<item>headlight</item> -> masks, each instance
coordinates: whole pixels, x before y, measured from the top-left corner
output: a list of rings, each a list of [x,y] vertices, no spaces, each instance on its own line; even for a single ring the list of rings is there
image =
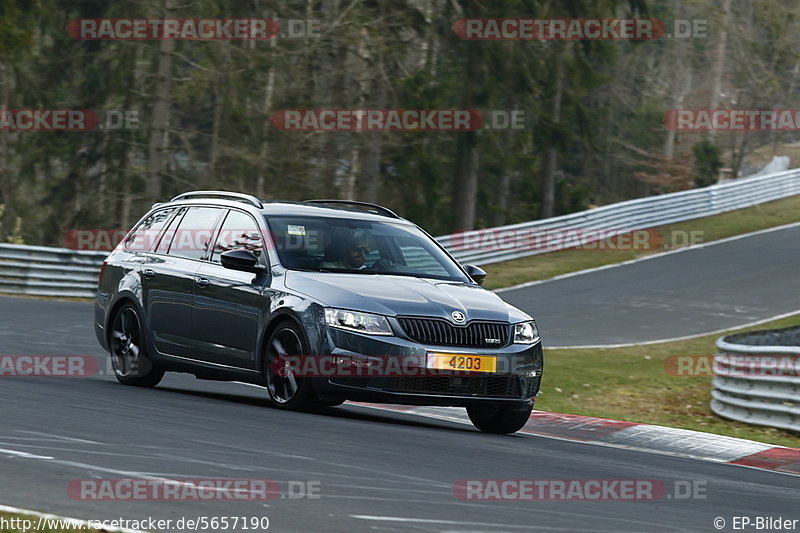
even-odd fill
[[[348,310],[334,309],[327,308],[325,311],[325,321],[328,326],[336,327],[341,329],[374,335],[392,335],[392,331],[385,316],[357,312]]]
[[[539,334],[538,329],[534,321],[530,321],[517,324],[514,325],[514,344],[535,344],[539,339]]]

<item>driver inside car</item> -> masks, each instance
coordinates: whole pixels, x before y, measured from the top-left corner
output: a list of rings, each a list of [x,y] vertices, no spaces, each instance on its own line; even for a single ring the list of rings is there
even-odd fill
[[[385,259],[380,259],[371,265],[366,266],[366,256],[371,252],[370,241],[366,233],[362,230],[355,230],[347,240],[342,243],[335,243],[327,255],[333,255],[335,259],[320,263],[319,268],[327,269],[358,270],[366,269],[371,270],[386,270],[390,268],[391,264],[389,260]]]

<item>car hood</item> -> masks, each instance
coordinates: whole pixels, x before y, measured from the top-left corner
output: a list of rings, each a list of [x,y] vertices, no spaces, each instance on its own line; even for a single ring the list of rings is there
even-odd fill
[[[286,287],[312,297],[323,305],[391,316],[404,315],[441,317],[452,321],[451,313],[458,310],[465,314],[466,320],[482,320],[518,322],[531,319],[528,315],[508,304],[495,294],[474,284],[404,276],[369,274],[346,274],[288,271],[285,280]]]

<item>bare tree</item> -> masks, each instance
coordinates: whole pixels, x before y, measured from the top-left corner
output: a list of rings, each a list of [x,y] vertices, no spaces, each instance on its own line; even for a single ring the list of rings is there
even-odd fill
[[[170,122],[171,96],[171,88],[173,72],[173,55],[175,51],[176,40],[171,39],[161,39],[159,43],[159,48],[157,62],[157,71],[153,104],[151,114],[151,126],[147,154],[147,162],[145,195],[150,202],[160,199],[161,193],[162,176],[166,165],[168,140],[168,129]],[[165,17],[173,18],[176,8],[176,0],[164,0],[164,9]]]

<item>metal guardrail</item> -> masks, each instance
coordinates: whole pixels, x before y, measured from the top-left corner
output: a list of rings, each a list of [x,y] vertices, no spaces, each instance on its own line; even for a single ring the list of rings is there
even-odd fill
[[[572,230],[621,230],[634,231],[704,217],[800,194],[800,168],[766,175],[736,179],[707,187],[622,202],[567,215],[517,224],[440,236],[436,238],[462,264],[484,265],[538,254],[574,246],[573,244],[564,245],[552,240],[544,247],[526,245],[536,234],[556,230],[560,232]],[[585,242],[594,242],[588,237]]]
[[[632,200],[558,217],[487,229],[441,236],[436,239],[462,263],[481,265],[523,257],[560,249],[558,242],[549,242],[545,248],[527,248],[516,245],[519,239],[549,230],[567,231],[572,230],[639,230],[716,214],[800,194],[800,168],[768,175],[738,179],[704,188]],[[0,244],[0,293],[6,293],[68,297],[94,297],[100,264],[108,253],[22,245]],[[512,234],[511,245],[506,247],[502,244],[492,248],[481,245],[480,235],[502,237],[504,233]],[[478,236],[478,243],[471,245],[473,236]]]
[[[719,352],[715,357],[715,376],[712,381],[713,386],[710,407],[712,411],[723,417],[747,423],[775,427],[800,432],[800,326],[787,328],[743,333],[722,337],[715,342]]]
[[[0,292],[5,293],[44,296],[95,298],[97,283],[101,263],[109,252],[85,251],[78,251],[70,249],[6,244],[0,244]]]

